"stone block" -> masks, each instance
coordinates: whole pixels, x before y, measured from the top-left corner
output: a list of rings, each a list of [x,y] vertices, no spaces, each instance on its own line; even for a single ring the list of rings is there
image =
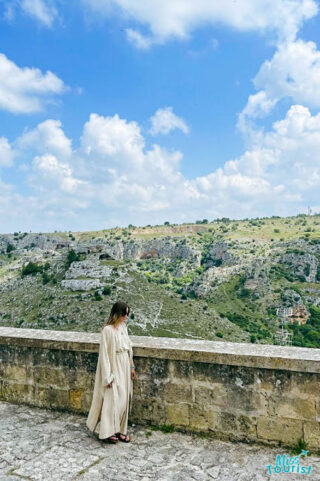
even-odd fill
[[[168,368],[169,360],[167,359],[152,359],[149,366],[149,370],[150,374],[153,379],[157,379],[166,378],[168,375]]]
[[[144,399],[134,399],[133,401],[131,414],[130,418],[136,422],[138,423],[141,422],[145,422],[147,421],[152,422],[153,420],[152,409],[152,403],[151,403]]]
[[[227,401],[227,391],[225,386],[221,383],[212,383],[208,382],[204,383],[200,383],[194,384],[194,389],[195,401],[198,405],[202,405],[206,410],[211,406],[216,405],[221,406],[225,406]]]
[[[263,369],[258,369],[256,373],[255,380],[255,385],[254,389],[275,392],[284,394],[291,392],[292,387],[292,383],[293,373],[290,371]]]
[[[319,450],[320,448],[320,424],[319,422],[315,422],[305,421],[303,426],[304,434],[304,439],[306,443],[308,448],[312,449],[316,449]]]
[[[213,383],[222,383],[226,385],[231,385],[237,383],[243,386],[249,386],[254,384],[255,378],[255,369],[238,366],[219,364],[213,364],[197,362],[193,362],[192,365],[193,376],[195,380],[202,381],[209,381]]]
[[[227,433],[232,435],[236,433],[237,431],[237,418],[235,414],[228,412],[219,412],[217,416],[216,425],[216,430],[223,433]]]
[[[216,429],[217,422],[219,415],[219,411],[212,409],[206,409],[196,404],[194,404],[189,406],[189,416],[190,420],[189,427],[194,431],[200,432],[205,431],[215,431]]]
[[[320,374],[312,373],[293,373],[291,392],[295,397],[299,397],[306,398],[309,394],[313,395],[320,392]]]
[[[65,409],[70,409],[71,405],[69,399],[69,391],[50,387],[48,388],[43,387],[39,386],[36,386],[35,393],[35,405],[42,407],[60,408]]]
[[[256,439],[257,437],[257,418],[254,416],[250,417],[245,415],[239,415],[241,416],[237,416],[237,430],[240,435],[243,436],[248,439]]]
[[[209,423],[208,420],[205,415],[204,411],[201,411],[193,410],[191,415],[190,418],[190,422],[189,427],[194,431],[202,432],[203,431],[208,431],[209,427]]]
[[[161,394],[161,398],[168,403],[192,402],[192,386],[188,383],[182,383],[184,382],[179,383],[169,382],[164,385]]]
[[[159,380],[155,378],[151,378],[153,379],[141,380],[143,379],[138,379],[138,384],[140,388],[141,397],[145,399],[154,399],[158,397],[162,397],[162,392],[164,384],[164,380]]]
[[[171,376],[179,378],[187,378],[190,380],[193,376],[193,368],[195,363],[193,363],[186,361],[177,360],[175,361],[170,361],[169,368],[169,372]]]
[[[70,404],[73,409],[81,409],[82,405],[83,390],[81,389],[77,389],[79,390],[69,390],[69,398]]]
[[[34,397],[34,392],[35,388],[32,384],[2,381],[2,399],[9,402],[20,403],[26,402],[31,403]]]
[[[60,367],[56,367],[56,368],[48,366],[35,366],[33,369],[33,377],[35,384],[42,386],[55,386],[59,388],[68,388],[70,381],[70,373],[64,369]]]
[[[257,423],[257,431],[258,439],[266,440],[271,441],[280,441],[289,445],[293,445],[297,444],[298,440],[303,437],[303,428],[302,421],[298,420],[285,418],[275,417],[274,418],[263,416],[259,416]]]
[[[87,372],[83,371],[75,371],[74,376],[72,376],[72,382],[74,381],[75,386],[78,386],[84,389],[93,390],[94,388],[95,376],[92,375]]]
[[[176,426],[188,426],[190,422],[189,421],[189,408],[188,404],[178,403],[180,404],[170,404],[166,405],[166,412],[167,422],[168,424],[172,424]]]
[[[82,408],[83,412],[88,413],[90,409],[92,401],[93,395],[92,391],[91,390],[89,391],[85,391],[83,392],[82,403]]]
[[[226,409],[231,412],[234,410],[248,413],[253,412],[259,412],[261,408],[261,401],[260,394],[250,386],[232,384],[232,385],[227,386],[226,402],[225,405]]]
[[[316,420],[316,411],[315,400],[314,396],[308,396],[311,398],[307,399],[288,398],[276,403],[277,415],[281,417],[288,418],[299,419],[312,420],[312,421]]]
[[[16,381],[22,383],[27,383],[28,379],[30,376],[30,368],[29,368],[25,366],[11,365],[7,365],[5,371],[5,378],[12,381]]]
[[[166,418],[167,420],[165,406],[163,402],[153,402],[152,405],[152,410],[151,419],[153,424],[157,425],[166,424]]]
[[[0,378],[1,378],[5,377],[5,373],[7,365],[6,363],[1,360],[1,356],[0,359]]]

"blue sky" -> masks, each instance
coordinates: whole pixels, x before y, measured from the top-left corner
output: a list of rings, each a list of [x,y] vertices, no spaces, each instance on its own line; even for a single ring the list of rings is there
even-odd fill
[[[314,212],[320,211],[319,191],[320,183],[320,68],[318,3],[313,0],[246,0],[221,3],[214,0],[203,0],[197,5],[186,0],[86,0],[78,1],[15,0],[0,2],[1,49],[0,69],[0,232],[23,231],[86,230],[131,224],[138,225],[161,223],[167,220],[178,223],[225,216],[233,218],[298,214],[311,206]]]

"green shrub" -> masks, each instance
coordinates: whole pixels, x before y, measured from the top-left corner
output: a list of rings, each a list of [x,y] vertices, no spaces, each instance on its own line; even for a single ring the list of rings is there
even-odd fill
[[[76,252],[72,249],[68,251],[67,259],[65,265],[66,270],[68,270],[72,262],[79,261],[81,258],[80,254],[76,254]]]
[[[243,287],[240,291],[239,293],[239,297],[242,298],[246,298],[250,297],[251,291],[248,289]]]
[[[160,430],[164,433],[170,433],[174,432],[174,425],[166,424],[160,426]]]
[[[105,295],[110,295],[111,293],[111,287],[109,286],[104,286],[102,294]]]
[[[13,244],[9,243],[8,244],[6,250],[7,253],[9,253],[13,251],[14,249],[15,251],[15,246]]]
[[[50,277],[46,272],[42,272],[42,281],[44,285],[50,282]]]
[[[219,331],[217,333],[216,331],[216,336],[220,338],[223,338],[223,333]]]
[[[27,265],[22,268],[21,276],[24,277],[28,275],[35,275],[39,272],[41,273],[43,272],[43,268],[42,266],[32,262],[29,262]]]
[[[98,291],[95,291],[94,294],[94,300],[97,301],[101,301],[102,299],[102,298]]]
[[[297,441],[299,442],[294,446],[292,450],[291,455],[298,455],[303,451],[307,451],[307,445],[305,441],[301,438]]]

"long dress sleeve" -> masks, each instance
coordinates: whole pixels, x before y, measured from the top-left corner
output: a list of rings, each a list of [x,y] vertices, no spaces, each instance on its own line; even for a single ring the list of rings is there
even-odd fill
[[[130,359],[130,367],[134,365],[133,356],[132,342],[131,341],[129,337],[130,347],[129,355]]]
[[[101,365],[101,371],[103,387],[109,384],[115,379],[115,377],[112,371],[112,364],[111,360],[113,356],[114,350],[114,343],[113,334],[111,329],[104,328],[101,334],[100,348],[99,353]]]
[[[125,326],[125,332],[127,337],[129,348],[130,367],[134,365],[133,356],[133,350],[132,345],[133,347],[132,341],[130,339],[129,334],[128,336],[127,326]]]

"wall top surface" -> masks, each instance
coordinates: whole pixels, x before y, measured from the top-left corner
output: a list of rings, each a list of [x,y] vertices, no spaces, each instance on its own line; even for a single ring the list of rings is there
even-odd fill
[[[200,362],[281,370],[320,373],[320,349],[315,349],[269,345],[200,340],[142,336],[130,336],[133,343],[135,356],[177,360],[181,361]],[[100,334],[74,331],[58,331],[34,329],[26,329],[7,327],[0,327],[0,352],[3,345],[36,347],[46,349],[54,349],[93,352],[99,351]]]

